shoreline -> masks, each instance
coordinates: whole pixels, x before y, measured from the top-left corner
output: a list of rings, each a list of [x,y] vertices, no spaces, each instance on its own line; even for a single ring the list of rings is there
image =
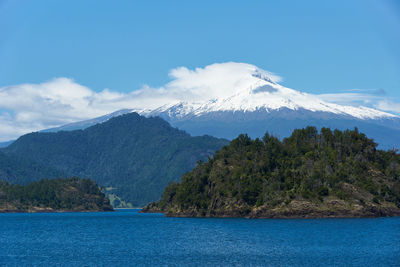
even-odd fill
[[[112,210],[0,210],[0,214],[7,213],[69,213],[74,212],[78,213],[91,212],[113,212],[116,210],[114,209]]]
[[[166,217],[199,218],[236,218],[259,219],[312,219],[335,218],[371,218],[394,217],[400,217],[400,209],[392,207],[367,207],[357,210],[340,210],[336,211],[328,210],[256,210],[247,213],[243,213],[240,211],[228,211],[214,210],[201,213],[195,210],[190,210],[177,212],[169,211],[164,211],[158,208],[145,208],[139,211],[141,213],[163,213]]]
[[[378,215],[344,216],[340,215],[336,216],[332,215],[332,216],[280,216],[262,216],[258,217],[252,216],[231,216],[227,215],[221,216],[196,216],[192,215],[172,214],[168,214],[163,212],[157,211],[143,211],[145,212],[140,211],[139,213],[146,213],[163,214],[167,217],[172,218],[210,218],[243,219],[282,219],[286,220],[295,219],[306,219],[304,220],[311,219],[361,219],[366,218],[364,219],[379,218],[387,218],[400,217],[400,214],[392,215],[381,215],[383,216]]]

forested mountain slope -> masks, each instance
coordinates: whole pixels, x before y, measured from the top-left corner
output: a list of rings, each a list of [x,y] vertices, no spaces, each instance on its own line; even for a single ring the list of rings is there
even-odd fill
[[[159,118],[146,118],[135,113],[129,113],[82,130],[68,131],[63,131],[55,133],[33,133],[22,136],[12,144],[3,150],[7,155],[17,155],[61,171],[69,176],[76,176],[94,179],[98,183],[106,188],[108,194],[115,194],[127,201],[131,202],[133,206],[140,206],[159,199],[164,188],[171,181],[177,181],[182,174],[192,169],[198,160],[207,160],[215,151],[228,143],[228,141],[209,136],[193,137],[183,131],[173,128],[165,121]]]
[[[37,180],[51,177],[55,178],[60,177],[65,177],[64,173],[61,171],[44,164],[16,155],[6,154],[0,151],[0,180],[23,185]]]

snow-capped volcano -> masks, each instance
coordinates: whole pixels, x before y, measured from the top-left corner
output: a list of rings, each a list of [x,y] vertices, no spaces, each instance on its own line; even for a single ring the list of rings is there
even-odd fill
[[[261,137],[267,132],[283,137],[290,135],[294,129],[309,126],[337,128],[342,130],[357,127],[384,147],[389,148],[400,147],[400,118],[395,115],[367,107],[358,107],[335,104],[324,101],[316,95],[298,91],[280,85],[280,77],[249,64],[228,62],[230,63],[213,64],[206,67],[193,70],[185,68],[177,68],[169,74],[174,79],[163,87],[157,89],[147,88],[142,89],[129,96],[136,101],[126,102],[129,108],[111,114],[90,120],[66,125],[50,130],[53,131],[66,130],[89,127],[94,124],[103,122],[115,116],[130,112],[136,112],[145,116],[158,116],[168,121],[174,126],[184,130],[193,135],[209,135],[231,139],[244,132],[253,137]]]
[[[165,114],[172,118],[182,119],[201,116],[213,112],[250,112],[261,111],[270,112],[282,109],[297,110],[305,110],[315,112],[325,112],[362,119],[395,118],[395,115],[366,107],[362,107],[345,106],[326,102],[314,95],[301,92],[282,86],[277,83],[279,79],[274,75],[266,71],[260,69],[252,65],[240,63],[224,63],[235,66],[228,83],[231,87],[225,89],[226,85],[220,85],[220,79],[208,81],[202,80],[197,86],[194,81],[190,83],[190,87],[183,90],[190,91],[195,94],[203,94],[196,97],[201,101],[173,101],[152,109],[145,108],[133,110],[145,116]],[[224,73],[224,77],[229,77],[229,74]]]

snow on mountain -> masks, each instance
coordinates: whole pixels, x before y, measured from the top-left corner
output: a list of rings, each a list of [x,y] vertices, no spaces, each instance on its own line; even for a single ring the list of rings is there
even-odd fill
[[[206,99],[199,101],[177,101],[163,105],[154,109],[132,109],[140,114],[147,116],[152,116],[160,114],[168,114],[168,116],[179,119],[196,116],[200,116],[212,112],[221,112],[230,111],[235,112],[239,111],[248,112],[261,111],[269,112],[282,109],[299,110],[306,110],[314,112],[327,112],[343,116],[348,116],[360,119],[397,118],[397,116],[371,108],[360,106],[361,107],[345,106],[326,102],[318,98],[318,96],[301,92],[282,86],[275,82],[276,78],[272,77],[269,73],[251,65],[245,64],[246,74],[241,73],[240,77],[231,77],[237,80],[227,94],[220,94],[220,97],[214,97],[207,99],[204,95],[200,98]],[[212,82],[209,86],[212,90],[214,85]],[[202,80],[203,85],[207,82]],[[240,65],[243,63],[234,63]]]
[[[159,116],[167,121],[173,126],[186,131],[192,135],[202,135],[206,134],[229,139],[235,138],[239,133],[246,133],[252,137],[261,137],[267,132],[283,137],[290,135],[294,129],[308,126],[325,127],[343,130],[356,127],[377,141],[383,147],[387,148],[400,147],[400,117],[389,113],[362,106],[357,107],[336,104],[327,102],[314,95],[290,89],[279,84],[280,77],[249,64],[229,62],[227,63],[215,64],[193,70],[185,68],[177,68],[169,74],[174,79],[163,87],[157,89],[145,88],[134,94],[136,100],[132,102],[128,99],[125,103],[128,108],[107,115],[46,130],[46,132],[68,131],[78,129],[84,129],[98,123],[104,122],[113,117],[132,112],[136,112],[145,116]]]
[[[310,126],[327,127],[344,130],[356,127],[378,142],[382,148],[400,147],[400,117],[386,112],[363,106],[355,107],[326,102],[315,95],[297,91],[278,84],[279,78],[252,65],[240,63],[225,63],[210,67],[212,71],[207,72],[207,68],[190,73],[182,80],[172,83],[168,89],[180,93],[183,99],[176,99],[154,108],[135,108],[131,110],[145,116],[159,116],[167,120],[174,126],[184,130],[193,135],[209,135],[231,139],[242,133],[246,133],[252,137],[261,137],[268,132],[280,137],[289,136],[294,129]],[[228,64],[227,69],[222,65]],[[186,97],[188,92],[191,97]],[[178,84],[179,89],[174,88]]]

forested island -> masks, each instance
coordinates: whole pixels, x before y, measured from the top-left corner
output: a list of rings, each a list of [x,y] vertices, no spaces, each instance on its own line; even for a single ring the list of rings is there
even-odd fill
[[[377,144],[356,129],[343,131],[322,128],[320,132],[313,127],[293,131],[291,136],[281,141],[268,133],[261,139],[253,140],[246,135],[241,135],[219,151],[206,163],[201,162],[190,172],[183,176],[180,183],[172,183],[167,186],[160,201],[148,204],[141,212],[163,212],[167,216],[196,217],[237,217],[260,218],[309,218],[400,216],[400,155],[394,150],[385,151],[377,149]]]
[[[113,209],[109,201],[101,191],[98,185],[90,179],[69,178],[67,179],[55,179],[49,180],[45,179],[31,183],[25,186],[19,185],[14,185],[4,181],[0,181],[0,213],[9,212],[50,212],[73,211],[112,211]]]

